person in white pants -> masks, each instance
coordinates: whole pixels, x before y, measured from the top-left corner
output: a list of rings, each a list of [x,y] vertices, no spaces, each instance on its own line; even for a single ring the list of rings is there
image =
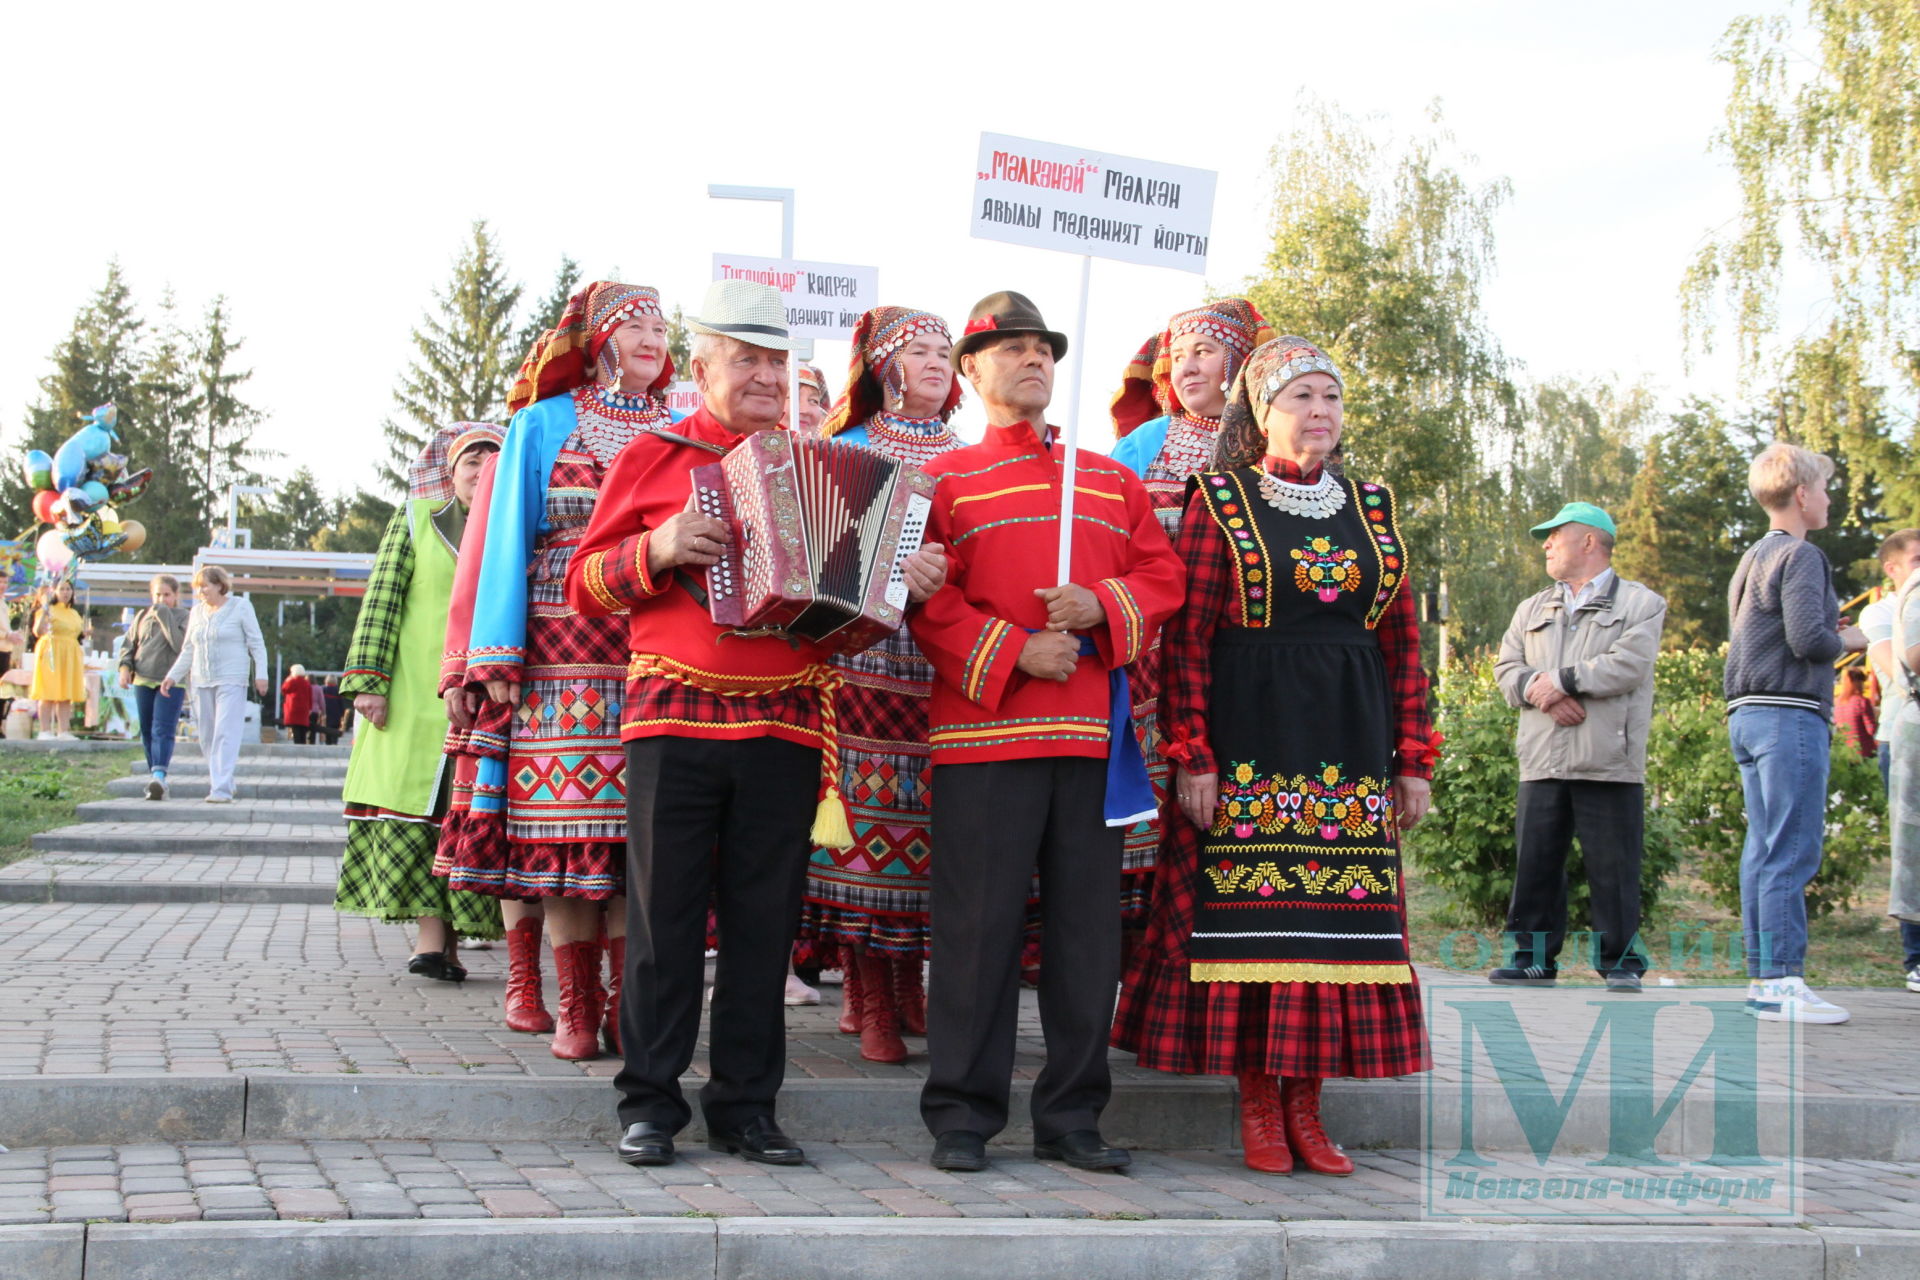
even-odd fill
[[[194,721],[209,771],[208,803],[231,803],[245,704],[245,688],[251,663],[255,691],[264,698],[267,690],[265,645],[251,601],[231,596],[231,575],[218,565],[204,565],[194,572],[193,585],[198,599],[190,614],[185,638],[179,655],[162,684],[163,696],[184,680],[192,691]]]

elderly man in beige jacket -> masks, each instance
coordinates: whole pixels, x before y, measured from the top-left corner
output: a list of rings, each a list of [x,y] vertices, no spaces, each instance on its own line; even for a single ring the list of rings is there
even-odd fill
[[[1594,965],[1612,992],[1639,992],[1646,959],[1635,944],[1639,925],[1646,747],[1653,699],[1654,664],[1667,611],[1664,599],[1640,583],[1622,579],[1610,567],[1616,532],[1611,516],[1594,504],[1573,502],[1531,532],[1543,542],[1546,569],[1554,585],[1520,603],[1501,642],[1494,677],[1509,703],[1520,711],[1517,741],[1520,780],[1516,819],[1516,878],[1506,923],[1509,963],[1488,975],[1493,983],[1553,986],[1567,925],[1566,860],[1574,837],[1580,841],[1590,894]]]

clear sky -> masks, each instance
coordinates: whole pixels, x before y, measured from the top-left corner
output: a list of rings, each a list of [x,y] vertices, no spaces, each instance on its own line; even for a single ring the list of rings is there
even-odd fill
[[[148,313],[169,285],[190,314],[224,292],[255,375],[249,395],[270,416],[260,441],[337,488],[368,483],[409,335],[476,216],[491,219],[509,263],[532,292],[545,292],[562,251],[587,271],[650,284],[694,312],[716,252],[777,254],[779,207],[707,200],[708,182],[796,187],[798,256],[878,266],[885,299],[945,313],[957,331],[976,298],[1003,287],[1028,293],[1056,328],[1072,327],[1078,259],[967,238],[977,135],[987,130],[1218,171],[1209,276],[1106,262],[1094,266],[1082,421],[1099,444],[1107,399],[1138,342],[1209,287],[1230,291],[1260,264],[1269,214],[1265,161],[1301,89],[1403,132],[1438,98],[1477,178],[1508,177],[1515,194],[1497,222],[1499,273],[1486,295],[1493,330],[1529,376],[1645,378],[1667,397],[1734,391],[1723,359],[1684,371],[1676,299],[1679,276],[1706,232],[1735,213],[1733,181],[1706,146],[1721,117],[1728,76],[1711,55],[1732,16],[1778,10],[1783,0],[1625,0],[1586,6],[1547,0],[1359,0],[1304,9],[1269,5],[659,4],[346,3],[303,5],[102,2],[11,10],[8,69],[0,78],[0,166],[9,188],[0,253],[0,422],[10,443],[55,341],[116,256]],[[845,346],[822,344],[821,361],[836,392],[845,378]]]

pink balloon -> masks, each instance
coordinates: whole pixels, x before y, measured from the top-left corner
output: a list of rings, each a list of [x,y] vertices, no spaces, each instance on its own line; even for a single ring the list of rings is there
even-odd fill
[[[47,530],[41,534],[36,544],[36,554],[43,572],[57,576],[67,568],[72,558],[72,552],[64,543],[62,534],[56,530]]]

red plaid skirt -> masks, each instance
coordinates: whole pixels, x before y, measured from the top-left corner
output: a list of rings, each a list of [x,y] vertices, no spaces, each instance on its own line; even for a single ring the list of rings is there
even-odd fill
[[[1171,804],[1162,813],[1169,834],[1161,847],[1155,894],[1146,936],[1129,963],[1111,1037],[1113,1046],[1135,1053],[1141,1066],[1174,1073],[1231,1075],[1246,1071],[1301,1077],[1391,1077],[1431,1069],[1418,984],[1257,983],[1192,982],[1184,949],[1193,926],[1200,847],[1198,833]]]

